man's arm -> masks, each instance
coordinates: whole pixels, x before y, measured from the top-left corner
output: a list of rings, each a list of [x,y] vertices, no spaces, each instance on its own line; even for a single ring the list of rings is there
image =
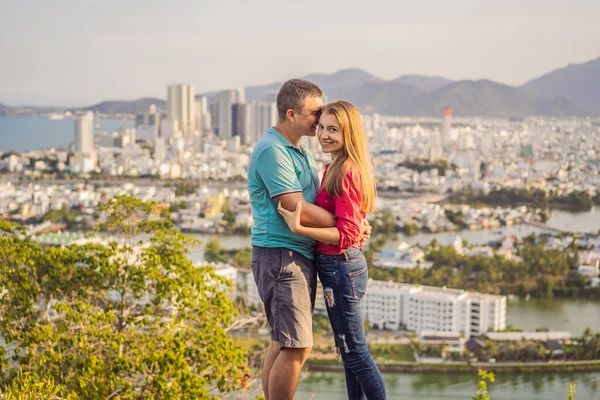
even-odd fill
[[[310,203],[306,202],[301,192],[294,192],[280,195],[275,197],[276,200],[280,201],[284,209],[291,211],[296,210],[296,206],[299,201],[302,201],[301,223],[303,226],[310,227],[319,227],[321,228],[336,227],[336,219],[332,214],[320,207]]]
[[[257,172],[264,183],[269,195],[274,199],[281,202],[286,210],[292,211],[296,209],[296,205],[300,200],[306,206],[302,216],[302,223],[307,226],[326,227],[335,227],[336,221],[332,214],[321,208],[305,201],[302,192],[302,188],[298,180],[294,167],[293,161],[287,151],[279,146],[272,146],[263,150],[258,157],[257,166]]]

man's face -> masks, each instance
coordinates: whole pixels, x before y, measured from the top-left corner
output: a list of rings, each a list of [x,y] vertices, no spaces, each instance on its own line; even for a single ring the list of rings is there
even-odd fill
[[[301,133],[302,136],[316,136],[316,125],[319,119],[320,114],[323,103],[321,97],[309,97],[305,99],[303,108],[301,113],[296,113],[296,124]]]

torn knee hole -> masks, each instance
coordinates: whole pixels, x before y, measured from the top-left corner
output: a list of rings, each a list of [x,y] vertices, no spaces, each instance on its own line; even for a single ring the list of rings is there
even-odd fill
[[[326,304],[328,308],[333,308],[335,304],[333,290],[330,288],[324,288],[324,295]]]
[[[349,349],[346,340],[346,335],[342,334],[338,335],[338,339],[339,338],[341,342],[341,347],[342,345],[345,353],[349,353]],[[339,349],[338,347],[338,351],[340,351]]]

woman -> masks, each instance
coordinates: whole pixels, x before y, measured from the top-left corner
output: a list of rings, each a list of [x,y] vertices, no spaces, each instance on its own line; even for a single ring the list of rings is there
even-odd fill
[[[324,152],[331,154],[332,160],[326,167],[315,204],[334,214],[338,220],[335,228],[315,228],[302,226],[300,222],[301,202],[293,212],[285,210],[280,205],[278,209],[293,233],[316,239],[315,257],[319,278],[322,283],[327,311],[334,334],[335,342],[344,364],[349,399],[386,399],[385,388],[382,376],[371,355],[367,346],[360,306],[360,300],[365,294],[368,277],[366,261],[360,248],[359,239],[361,221],[374,209],[375,189],[366,138],[358,110],[350,102],[338,101],[324,105],[317,127],[317,136]]]

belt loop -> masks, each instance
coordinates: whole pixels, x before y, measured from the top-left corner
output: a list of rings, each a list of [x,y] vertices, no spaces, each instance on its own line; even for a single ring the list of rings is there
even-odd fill
[[[342,254],[344,254],[345,262],[348,262],[349,261],[349,257],[347,253],[348,250],[347,250]]]

